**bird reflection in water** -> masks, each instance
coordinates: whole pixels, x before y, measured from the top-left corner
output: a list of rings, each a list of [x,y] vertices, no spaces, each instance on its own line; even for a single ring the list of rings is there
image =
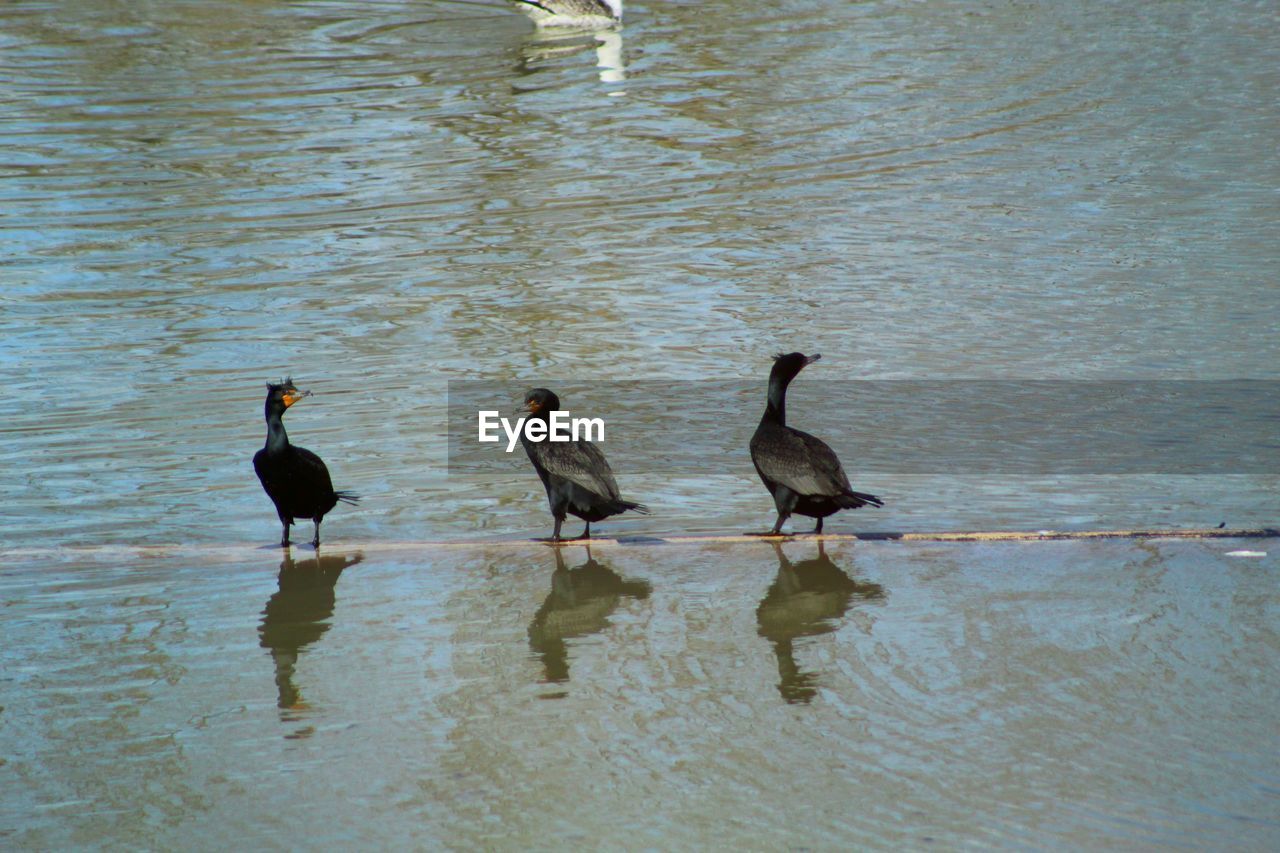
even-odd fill
[[[885,593],[879,584],[853,580],[826,555],[823,544],[819,540],[817,557],[793,563],[786,557],[779,542],[772,543],[779,561],[777,577],[757,608],[758,634],[772,643],[777,660],[780,679],[777,690],[788,703],[808,703],[817,693],[818,675],[801,670],[795,661],[793,644],[796,639],[821,635],[836,630],[839,621],[855,601],[874,602],[883,600]]]
[[[521,51],[520,71],[530,73],[536,71],[538,65],[578,54],[594,46],[599,80],[605,84],[620,83],[626,79],[626,70],[623,55],[623,41],[621,33],[613,30],[540,30],[527,37]]]
[[[275,678],[278,690],[278,707],[289,712],[307,708],[293,680],[297,659],[302,649],[316,641],[328,631],[336,600],[335,585],[344,569],[362,562],[363,554],[336,556],[321,556],[295,561],[290,551],[281,563],[277,591],[267,601],[259,629],[260,646],[269,650],[275,665]]]
[[[562,548],[554,548],[556,568],[552,576],[552,588],[530,625],[528,632],[530,647],[544,665],[544,682],[563,683],[569,680],[569,667],[566,640],[599,632],[609,625],[609,618],[624,596],[644,600],[652,591],[651,584],[642,580],[627,580],[592,558],[588,547],[586,562],[572,569],[566,568]]]

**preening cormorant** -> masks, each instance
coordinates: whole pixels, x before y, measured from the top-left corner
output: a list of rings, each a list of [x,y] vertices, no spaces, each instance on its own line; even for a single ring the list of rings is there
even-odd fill
[[[786,425],[785,400],[788,384],[803,368],[821,357],[817,354],[810,356],[795,352],[776,356],[769,378],[767,406],[750,443],[751,457],[761,479],[774,497],[778,518],[772,530],[761,535],[781,535],[781,527],[792,513],[818,519],[813,533],[821,533],[824,518],[842,509],[852,509],[868,505],[883,506],[882,500],[873,495],[854,491],[834,451],[819,438]]]
[[[569,513],[585,521],[586,527],[579,539],[590,538],[590,523],[630,510],[647,513],[647,508],[641,504],[622,499],[618,486],[605,456],[596,445],[588,441],[531,441],[522,423],[520,431],[520,439],[546,490],[550,509],[554,519],[554,530],[549,542],[561,542],[561,525]],[[525,395],[523,411],[530,418],[546,422],[549,437],[551,413],[560,410],[560,400],[554,393],[544,388],[534,388]]]
[[[355,493],[334,490],[327,467],[315,453],[290,443],[282,421],[284,410],[312,392],[298,390],[290,377],[277,384],[268,383],[265,410],[267,437],[265,446],[255,454],[253,461],[255,470],[267,494],[273,502],[283,526],[281,547],[290,545],[289,529],[296,518],[311,518],[315,524],[314,546],[319,546],[319,530],[322,519],[339,500],[353,505],[360,499]]]
[[[615,26],[621,21],[624,0],[513,0],[529,17],[537,27],[560,27],[601,28]]]

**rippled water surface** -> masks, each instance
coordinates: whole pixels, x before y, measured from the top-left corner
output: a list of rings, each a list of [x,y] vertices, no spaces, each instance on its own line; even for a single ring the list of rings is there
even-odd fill
[[[275,847],[288,837],[363,848],[690,848],[725,845],[755,849],[952,846],[1272,848],[1280,832],[1280,743],[1276,739],[1277,559],[1228,558],[1225,543],[835,544],[788,544],[567,548],[557,552],[520,545],[429,553],[383,547],[281,556],[242,550],[154,552],[131,563],[73,557],[40,567],[38,583],[6,571],[2,589],[10,613],[3,656],[5,789],[0,821],[12,839],[41,850],[107,842],[151,848]]]
[[[982,476],[970,470],[859,471],[859,436],[822,379],[1279,380],[1280,20],[1272,3],[634,2],[619,33],[542,36],[501,2],[16,2],[0,11],[0,466],[5,638],[0,664],[0,839],[28,846],[218,846],[230,836],[264,847],[300,834],[325,846],[921,846],[927,839],[1018,846],[1180,844],[1270,850],[1277,846],[1275,556],[1226,558],[1249,543],[981,546],[842,545],[825,565],[809,543],[787,545],[797,576],[765,544],[596,549],[596,558],[495,543],[549,532],[540,484],[519,456],[507,476],[470,477],[446,465],[449,380],[509,384],[511,403],[530,385],[574,387],[646,436],[690,445],[664,399],[611,399],[592,382],[713,380],[744,391],[698,402],[700,424],[719,407],[726,451],[718,474],[639,466],[613,443],[624,492],[655,509],[602,527],[632,537],[736,532],[768,525],[773,509],[735,435],[757,418],[772,352],[822,352],[796,387],[795,424],[820,424],[856,482],[887,504],[828,522],[840,530],[1276,526],[1276,472]],[[288,374],[316,394],[288,414],[291,437],[326,458],[338,485],[365,496],[324,521],[330,552],[270,550],[279,527],[249,463],[262,441],[263,381]],[[419,548],[438,539],[491,543],[474,551]]]
[[[6,6],[3,48],[3,361],[11,404],[0,447],[13,490],[0,535],[20,544],[271,540],[275,521],[247,466],[261,439],[262,382],[289,373],[317,394],[288,418],[295,440],[323,453],[340,482],[368,496],[365,506],[331,518],[332,537],[399,539],[520,534],[545,524],[537,482],[517,459],[508,484],[478,486],[445,472],[444,411],[448,379],[510,380],[512,400],[527,386],[574,380],[762,378],[780,348],[824,353],[805,378],[1275,378],[1280,290],[1276,285],[1280,49],[1269,4],[1184,5],[871,3],[639,4],[610,52],[588,35],[551,41],[503,6],[477,3],[85,3]],[[939,476],[923,483],[884,477],[862,485],[890,500],[868,524],[889,528],[1259,524],[1274,519],[1276,479],[1001,484]],[[725,459],[723,480],[657,470],[623,484],[659,508],[646,530],[736,530],[770,511],[745,452]],[[660,399],[626,410],[637,426],[664,428]],[[758,398],[725,402],[725,419],[755,419]],[[857,434],[827,435],[856,473]]]

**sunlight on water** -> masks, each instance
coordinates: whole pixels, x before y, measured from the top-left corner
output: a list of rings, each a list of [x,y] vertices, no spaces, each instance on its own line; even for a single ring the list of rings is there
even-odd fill
[[[449,470],[449,382],[468,379],[508,390],[512,408],[530,385],[570,388],[636,437],[605,444],[625,491],[655,513],[609,519],[600,534],[645,537],[758,530],[774,516],[740,436],[759,418],[772,353],[820,350],[824,360],[797,386],[792,419],[835,446],[855,482],[887,503],[830,520],[834,530],[1275,526],[1277,477],[1263,470],[981,476],[966,470],[860,469],[859,448],[871,446],[851,401],[818,393],[848,380],[1275,380],[1279,46],[1267,4],[835,3],[630,3],[619,31],[540,33],[503,2],[21,2],[6,4],[0,42],[0,365],[8,400],[0,428],[6,641],[0,656],[0,841],[40,850],[72,846],[221,847],[232,837],[271,847],[290,834],[333,847],[918,847],[932,840],[1002,846],[1276,846],[1274,556],[1219,558],[1240,542],[1030,546],[786,545],[574,549],[420,550],[421,541],[508,542],[550,532],[543,490],[523,455],[478,477]],[[262,443],[264,382],[290,375],[315,393],[287,416],[290,438],[326,459],[336,484],[366,498],[325,518],[325,553],[273,549],[280,528],[249,461]],[[683,435],[668,396],[611,401],[608,383],[648,379],[738,389],[688,403],[704,432]],[[642,447],[696,451],[716,472],[638,464]]]
[[[106,838],[148,847],[209,846],[202,840],[234,837],[260,845],[284,832],[365,846],[704,846],[709,842],[764,847],[983,843],[1005,846],[1218,846],[1263,849],[1276,834],[1273,658],[1277,652],[1275,559],[1233,560],[1222,543],[791,544],[405,551],[241,552],[211,562],[195,553],[128,565],[70,556],[3,585],[10,617],[4,653],[3,745],[9,784],[0,818],[29,847],[96,845]]]

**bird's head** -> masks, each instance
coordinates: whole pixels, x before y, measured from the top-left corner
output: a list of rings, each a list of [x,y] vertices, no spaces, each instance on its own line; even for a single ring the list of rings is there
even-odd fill
[[[821,358],[820,354],[815,354],[808,356],[798,351],[785,354],[779,354],[774,357],[774,364],[771,371],[771,379],[778,378],[788,382],[793,378],[805,367]]]
[[[521,412],[534,415],[556,411],[560,409],[560,400],[553,392],[544,388],[535,388],[528,391],[525,395]]]
[[[291,377],[282,380],[278,383],[267,383],[267,394],[266,403],[268,407],[279,406],[282,411],[307,396],[311,396],[311,392],[297,389]]]

